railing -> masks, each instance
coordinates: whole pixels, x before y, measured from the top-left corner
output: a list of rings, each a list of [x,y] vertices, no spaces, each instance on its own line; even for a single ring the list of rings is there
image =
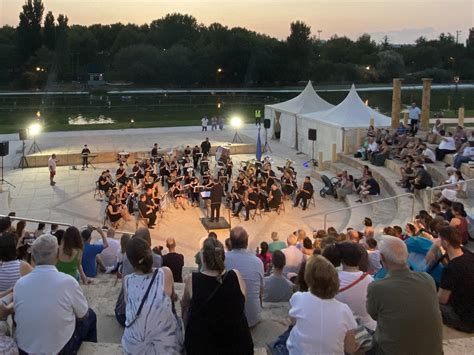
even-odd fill
[[[412,197],[411,215],[411,219],[413,219],[415,214],[415,195],[412,193],[406,193],[402,194],[372,201],[353,206],[346,207],[318,213],[312,215],[304,218],[310,218],[321,215],[324,215],[323,225],[325,231],[327,228],[327,216],[331,214],[363,207],[380,203],[381,202],[387,201],[404,197]]]
[[[444,188],[448,188],[452,187],[456,188],[456,187],[458,183],[453,183],[455,184],[445,184],[427,189],[429,192],[429,201],[430,203],[433,202],[433,197],[434,191],[439,190],[443,190]],[[467,188],[467,184],[471,182],[474,182],[474,178],[469,179],[463,180],[466,185],[466,193],[468,194],[469,192]]]
[[[66,223],[52,221],[35,219],[31,218],[27,218],[15,216],[0,215],[0,218],[9,218],[12,220],[22,221],[34,223],[42,223],[51,225],[52,224],[57,224],[57,225],[69,227],[73,225]]]

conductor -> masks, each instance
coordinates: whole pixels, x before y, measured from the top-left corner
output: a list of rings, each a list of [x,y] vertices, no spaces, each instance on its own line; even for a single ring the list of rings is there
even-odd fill
[[[223,195],[224,197],[224,192],[223,188],[218,179],[214,179],[214,184],[211,189],[210,191],[211,213],[210,222],[214,222],[214,220],[219,221],[220,215],[220,208]]]
[[[91,153],[86,143],[84,146],[84,147],[81,152],[82,160],[82,169],[83,171],[86,167],[87,169],[89,164],[88,157],[89,159],[89,154]]]

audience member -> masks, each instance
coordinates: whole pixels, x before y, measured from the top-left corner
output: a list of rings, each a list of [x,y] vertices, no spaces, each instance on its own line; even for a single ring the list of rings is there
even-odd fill
[[[366,241],[367,245],[367,249],[369,264],[369,274],[373,275],[377,273],[382,267],[380,260],[380,252],[377,248],[377,241],[373,238],[371,238]]]
[[[445,155],[449,154],[453,154],[456,153],[456,148],[454,139],[451,132],[446,132],[443,130],[440,131],[441,140],[438,146],[435,150],[435,152],[436,160],[441,161],[444,159]]]
[[[335,354],[352,353],[357,350],[357,344],[355,340],[355,332],[357,324],[349,307],[345,304],[338,301],[334,298],[339,291],[339,282],[337,272],[331,263],[321,256],[313,256],[306,264],[304,278],[309,287],[309,292],[296,292],[291,298],[289,316],[295,321],[286,344],[290,355],[311,354]]]
[[[141,238],[133,238],[127,245],[126,254],[128,259],[133,267],[134,272],[126,276],[123,281],[124,297],[126,305],[126,324],[122,339],[122,346],[125,354],[147,354],[154,353],[181,354],[183,350],[182,328],[173,311],[171,298],[174,292],[173,276],[169,268],[165,267],[153,269],[153,258],[149,243]]]
[[[297,235],[291,234],[287,239],[287,243],[288,247],[281,250],[285,255],[286,263],[283,272],[286,276],[289,272],[298,273],[299,270],[304,260],[304,256],[302,252],[296,247],[297,239]]]
[[[272,275],[265,277],[264,283],[263,302],[288,302],[293,292],[293,285],[287,278],[283,276],[283,269],[285,265],[285,255],[279,249],[273,253],[272,258]]]
[[[76,354],[83,341],[97,342],[96,316],[93,310],[89,309],[86,299],[81,288],[74,278],[58,271],[55,266],[57,264],[58,246],[56,237],[49,235],[43,235],[33,242],[31,249],[32,257],[35,263],[35,269],[25,276],[18,280],[14,288],[14,305],[16,329],[16,339],[21,354],[58,354]]]
[[[182,271],[184,264],[184,255],[176,252],[176,242],[174,238],[166,238],[166,246],[169,252],[162,256],[163,262],[163,266],[169,267],[173,275],[173,279],[175,283],[182,283],[183,281],[182,275]]]
[[[60,246],[59,247],[59,252],[56,267],[59,271],[69,275],[76,279],[77,281],[82,280],[85,285],[91,282],[85,274],[81,263],[84,247],[83,240],[79,231],[76,227],[68,227],[65,232]]]
[[[474,275],[472,271],[474,270],[474,254],[463,250],[461,246],[462,238],[458,231],[452,227],[449,226],[439,229],[440,245],[445,249],[449,260],[442,273],[438,296],[443,322],[447,325],[463,332],[474,333]]]
[[[105,249],[109,247],[108,241],[102,229],[89,226],[86,229],[82,230],[81,235],[83,239],[84,247],[82,255],[82,267],[85,275],[92,278],[96,277],[97,273],[97,256]],[[91,244],[91,237],[93,231],[97,231],[101,237],[102,241],[102,244]]]
[[[15,240],[15,236],[10,233],[1,233],[0,236],[0,292],[4,292],[14,287],[15,283],[23,276],[29,273],[32,269],[31,265],[23,261],[18,260]]]
[[[372,332],[376,330],[376,323],[367,312],[366,306],[367,294],[367,287],[374,279],[366,272],[360,271],[358,266],[362,257],[362,253],[356,244],[348,242],[344,242],[337,245],[337,250],[339,253],[342,266],[342,270],[338,271],[338,274],[340,286],[339,291],[335,298],[339,301],[348,305],[354,314],[360,318],[364,326]]]
[[[469,238],[468,226],[467,215],[464,209],[464,204],[457,202],[452,202],[452,209],[453,217],[450,221],[450,226],[454,227],[457,231],[461,237],[462,243],[465,244],[468,242]]]
[[[245,305],[245,313],[249,327],[255,326],[261,319],[261,301],[263,289],[263,281],[264,275],[263,264],[259,258],[247,251],[248,243],[248,235],[246,231],[243,227],[237,226],[231,230],[230,235],[232,250],[226,253],[225,258],[225,266],[227,270],[234,269],[239,271],[245,283],[247,291]]]
[[[461,168],[462,163],[467,163],[474,160],[474,138],[470,138],[468,142],[468,145],[461,151],[457,154],[455,155],[453,164],[454,168],[459,169]]]
[[[313,244],[310,238],[309,237],[305,237],[303,240],[303,244],[301,250],[304,256],[304,259],[305,261],[309,259],[313,254],[314,248],[313,249]]]
[[[271,235],[272,242],[269,245],[269,249],[270,253],[274,253],[277,250],[281,250],[285,248],[286,248],[286,243],[282,241],[279,240],[278,233],[276,232],[272,232]]]
[[[256,256],[262,261],[264,268],[264,272],[267,273],[268,271],[269,266],[271,265],[272,255],[269,251],[269,246],[267,245],[269,244],[264,241],[263,240],[260,244],[260,248],[258,249],[257,250]]]
[[[118,267],[119,260],[121,257],[121,243],[117,240],[114,239],[115,234],[115,230],[113,228],[109,228],[106,233],[108,245],[108,247],[103,249],[101,253],[97,257],[98,264],[102,264],[106,273],[110,273],[116,271]],[[101,237],[101,239],[94,244],[98,245],[103,245],[103,241]]]
[[[443,339],[441,318],[439,310],[435,284],[431,276],[423,272],[414,272],[409,269],[407,264],[408,256],[407,246],[403,241],[395,237],[384,236],[380,244],[381,260],[384,266],[388,271],[388,275],[383,279],[372,283],[368,286],[367,297],[367,310],[369,314],[377,323],[377,328],[374,335],[376,353],[391,354],[443,354],[442,339]]]
[[[248,300],[246,296],[246,283],[238,270],[225,267],[224,262],[225,255],[223,246],[217,239],[209,238],[204,241],[202,253],[203,261],[203,269],[199,272],[195,272],[185,280],[185,288],[182,303],[182,315],[186,325],[185,347],[187,355],[200,354],[253,354],[253,343],[245,313],[245,305]]]

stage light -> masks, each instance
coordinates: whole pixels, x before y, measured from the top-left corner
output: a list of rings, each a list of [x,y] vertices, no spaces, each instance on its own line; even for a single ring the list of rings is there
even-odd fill
[[[238,117],[232,117],[231,120],[231,126],[235,128],[236,129],[238,129],[242,124],[242,120]]]
[[[37,123],[34,123],[29,126],[29,133],[32,137],[36,137],[41,131],[42,127],[41,128],[41,124]]]
[[[37,111],[36,114],[37,119],[39,119],[41,116],[41,112],[39,111]]]
[[[366,66],[365,68],[366,70],[370,70],[370,66]]]
[[[217,71],[218,73],[222,73],[223,69],[222,68],[218,68]]]
[[[130,122],[132,124],[135,122],[134,119],[131,119]]]

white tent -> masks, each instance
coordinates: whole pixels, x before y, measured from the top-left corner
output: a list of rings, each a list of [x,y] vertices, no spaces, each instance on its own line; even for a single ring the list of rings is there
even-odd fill
[[[331,145],[335,143],[337,152],[341,152],[343,149],[344,136],[348,137],[350,145],[355,145],[356,129],[358,128],[367,129],[370,123],[373,118],[375,127],[389,127],[391,124],[391,118],[382,114],[366,105],[358,95],[354,85],[351,88],[345,99],[338,105],[328,110],[321,112],[316,112],[298,115],[300,124],[299,131],[306,131],[310,128],[317,130],[317,140],[315,143],[315,154],[322,151],[325,160],[329,160],[331,156]],[[299,143],[300,151],[312,155],[312,143],[306,139],[302,139]]]
[[[265,118],[270,119],[272,136],[274,137],[280,134],[280,141],[286,145],[292,148],[298,149],[299,136],[307,135],[307,131],[299,131],[299,127],[297,115],[308,113],[325,111],[335,107],[321,98],[315,91],[309,80],[304,90],[297,96],[287,101],[272,105],[265,105]]]

